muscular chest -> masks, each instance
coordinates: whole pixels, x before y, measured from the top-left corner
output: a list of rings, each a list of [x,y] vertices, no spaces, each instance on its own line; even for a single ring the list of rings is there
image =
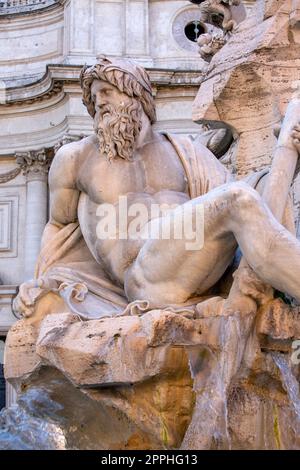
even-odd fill
[[[187,184],[185,174],[181,164],[178,160],[177,156],[169,152],[166,156],[158,155],[153,156],[145,155],[136,155],[134,161],[128,162],[119,158],[111,162],[96,155],[84,166],[79,182],[80,189],[87,194],[92,201],[98,204],[106,202],[111,203],[115,203],[120,195],[124,195],[130,193],[141,193],[154,194],[160,191],[165,190],[181,192],[187,192]]]

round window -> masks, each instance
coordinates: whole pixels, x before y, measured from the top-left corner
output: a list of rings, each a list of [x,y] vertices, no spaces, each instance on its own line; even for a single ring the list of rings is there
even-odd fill
[[[200,21],[194,20],[196,21],[189,22],[185,27],[184,31],[186,36],[189,40],[196,43],[200,35],[204,33],[205,31],[204,27],[201,25]]]
[[[199,22],[199,9],[196,7],[192,7],[187,10],[186,9],[177,14],[173,22],[172,29],[173,36],[175,40],[180,47],[193,53],[198,54],[198,49],[197,40],[201,34],[206,33],[206,28],[203,23]]]

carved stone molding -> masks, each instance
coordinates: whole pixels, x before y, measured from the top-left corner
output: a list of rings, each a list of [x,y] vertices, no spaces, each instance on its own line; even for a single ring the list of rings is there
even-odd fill
[[[26,86],[26,90],[23,86],[10,88],[6,88],[6,102],[0,105],[0,111],[2,107],[12,106],[29,105],[38,102],[46,101],[54,96],[64,92],[64,86],[75,84],[79,84],[80,73],[82,66],[66,65],[49,65],[45,74],[40,80],[36,80]],[[187,86],[198,83],[201,71],[187,71],[175,70],[147,69],[151,80],[152,86],[174,85]],[[194,47],[198,48],[196,42]]]
[[[12,180],[18,176],[21,171],[21,168],[17,167],[7,172],[0,174],[0,184],[3,184],[8,182]]]
[[[45,101],[50,99],[53,97],[58,95],[63,92],[63,85],[64,85],[63,81],[59,80],[57,81],[53,81],[51,84],[50,89],[39,95],[28,98],[13,100],[6,100],[6,102],[1,104],[3,105],[1,106],[13,106],[26,105],[30,105],[34,103]],[[67,81],[65,81],[65,84],[67,84]]]
[[[62,4],[61,0],[0,0],[0,15],[5,15],[18,14],[40,10],[44,8],[47,8],[56,4]]]
[[[9,258],[17,256],[17,232],[19,204],[19,197],[17,194],[13,195],[5,195],[1,194],[0,207],[0,225],[1,229],[0,234],[0,258]]]
[[[0,184],[6,183],[14,179],[22,172],[27,178],[34,179],[41,179],[47,178],[48,171],[55,153],[64,145],[69,143],[78,141],[85,137],[85,134],[75,135],[71,135],[66,134],[52,147],[39,149],[26,152],[19,152],[14,155],[18,166],[4,173],[0,173]]]
[[[18,164],[24,175],[31,179],[41,179],[47,178],[48,171],[53,157],[53,149],[41,149],[41,150],[25,152],[16,154],[16,163]]]

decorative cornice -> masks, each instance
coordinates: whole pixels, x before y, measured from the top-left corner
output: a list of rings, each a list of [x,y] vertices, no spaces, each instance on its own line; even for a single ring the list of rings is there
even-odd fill
[[[18,176],[22,169],[17,167],[5,173],[0,174],[0,184],[3,184],[8,182],[12,180]]]
[[[48,65],[44,76],[40,79],[32,83],[22,86],[7,88],[5,91],[5,103],[0,104],[0,109],[13,106],[28,105],[39,102],[46,101],[53,97],[62,93],[65,87],[72,84],[79,84],[80,71],[83,65]],[[197,86],[204,71],[195,71],[156,69],[147,69],[150,77],[151,82],[154,87],[163,86]]]
[[[26,13],[41,12],[39,11],[58,5],[60,5],[64,2],[61,0],[0,0],[0,17],[5,15],[17,15]]]
[[[17,167],[4,173],[0,173],[0,184],[6,183],[17,177],[21,172],[29,179],[44,179],[47,175],[54,156],[59,149],[66,144],[78,141],[85,137],[85,134],[75,135],[66,134],[52,147],[46,148],[42,148],[38,150],[32,150],[25,152],[17,152],[14,156]]]
[[[25,152],[19,152],[15,154],[15,160],[18,166],[10,171],[0,174],[0,184],[6,183],[14,179],[22,172],[24,176],[31,180],[34,179],[46,179],[50,165],[55,154],[62,146],[72,142],[78,141],[87,136],[83,134],[77,135],[73,135],[65,134],[53,147],[38,149],[40,150],[33,150]]]
[[[59,80],[60,81],[52,80],[51,83],[50,87],[47,91],[43,92],[39,95],[34,96],[29,98],[24,97],[24,99],[8,100],[6,102],[3,106],[7,106],[30,105],[36,103],[46,101],[50,99],[55,96],[59,95],[63,90],[63,82]]]

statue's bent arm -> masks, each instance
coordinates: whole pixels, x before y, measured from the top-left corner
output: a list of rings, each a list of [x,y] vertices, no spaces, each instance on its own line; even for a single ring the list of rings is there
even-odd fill
[[[76,187],[76,154],[71,144],[60,149],[57,153],[53,161],[49,174],[50,204],[50,214],[49,221],[46,225],[42,239],[42,247],[62,228],[69,223],[77,221],[77,211],[79,195],[79,191]]]
[[[74,147],[70,144],[65,146],[58,151],[53,161],[49,174],[50,202],[50,218],[44,230],[42,238],[41,247],[45,247],[61,229],[70,223],[77,221],[77,210],[79,195],[79,191],[76,187],[76,173],[75,166],[78,160]],[[27,281],[20,286],[19,294],[15,300],[14,304],[14,308],[25,316],[31,316],[37,299],[47,291],[47,284],[50,289],[51,281],[45,279],[42,277],[37,279]]]

